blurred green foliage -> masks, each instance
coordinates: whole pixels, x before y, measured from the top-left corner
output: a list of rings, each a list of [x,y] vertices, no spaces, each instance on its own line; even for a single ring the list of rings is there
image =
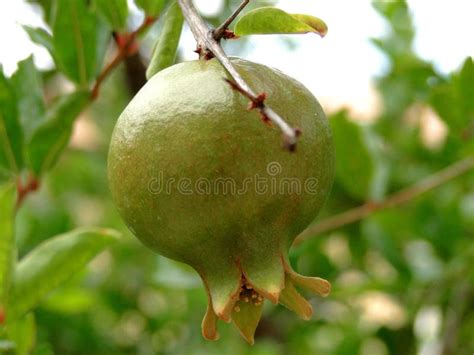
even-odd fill
[[[98,256],[82,271],[46,297],[35,310],[9,324],[0,343],[2,351],[25,355],[31,348],[34,354],[296,354],[371,354],[473,354],[474,344],[474,173],[466,174],[400,208],[384,210],[356,223],[307,241],[291,251],[291,261],[297,271],[306,275],[319,275],[333,282],[333,293],[326,299],[312,299],[315,314],[311,321],[303,322],[282,307],[267,306],[256,336],[256,345],[250,348],[230,325],[221,325],[219,342],[208,342],[202,339],[199,327],[207,302],[200,280],[190,268],[156,255],[138,243],[125,228],[110,199],[106,178],[106,161],[108,141],[116,119],[130,99],[124,70],[117,70],[103,86],[99,98],[82,113],[77,124],[79,134],[65,151],[74,119],[84,106],[82,93],[101,68],[112,28],[125,27],[125,1],[115,2],[118,8],[109,7],[107,1],[57,0],[31,0],[43,7],[45,19],[53,31],[53,36],[39,29],[25,28],[33,40],[51,50],[58,69],[76,85],[76,94],[53,91],[60,99],[44,104],[41,91],[58,85],[57,73],[37,73],[30,58],[22,62],[11,80],[0,74],[0,96],[3,142],[10,141],[11,150],[0,150],[0,176],[3,182],[25,165],[36,174],[42,174],[40,191],[31,195],[16,215],[16,240],[19,259],[53,236],[81,227],[96,225],[117,229],[127,236]],[[418,57],[413,50],[414,29],[406,2],[379,2],[373,5],[390,27],[387,36],[372,41],[389,59],[389,69],[376,81],[384,105],[381,114],[372,124],[362,124],[344,110],[331,117],[338,158],[336,180],[332,195],[320,218],[336,214],[373,199],[378,200],[433,173],[458,160],[474,155],[474,68],[472,58],[467,59],[460,70],[447,76],[438,73],[432,64]],[[432,145],[424,137],[425,123],[421,116],[437,113],[447,128],[447,134]],[[217,25],[240,1],[226,1],[223,13],[207,20]],[[161,12],[166,1],[136,1],[142,7]],[[1,209],[2,233],[8,233],[9,216]],[[77,15],[78,26],[70,29],[72,12]],[[77,46],[77,40],[87,40],[88,46]],[[1,201],[11,201],[10,195],[0,195]]]

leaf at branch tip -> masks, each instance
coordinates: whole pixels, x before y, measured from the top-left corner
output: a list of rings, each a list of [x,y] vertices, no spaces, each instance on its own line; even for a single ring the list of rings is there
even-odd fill
[[[257,34],[290,34],[315,33],[323,37],[327,34],[328,29],[326,24],[320,19],[314,16],[299,14],[289,14],[282,10],[272,7],[262,7],[249,12],[240,18],[236,24],[234,31],[237,36]]]
[[[313,28],[315,33],[319,34],[322,38],[323,37],[327,34],[328,30],[328,28],[325,22],[319,18],[310,15],[302,14],[291,14],[291,16],[300,21],[306,24],[312,28]]]
[[[179,6],[175,1],[169,8],[164,17],[163,21],[164,21],[161,33],[156,42],[151,61],[147,70],[146,75],[148,80],[155,74],[164,69],[174,64],[184,21],[183,15]]]
[[[62,97],[58,101],[48,112],[46,120],[34,131],[31,140],[27,146],[28,162],[32,171],[38,176],[51,169],[65,147],[66,147],[72,132],[74,121],[89,101],[89,92],[85,91],[79,91],[72,94]]]
[[[113,230],[98,228],[82,228],[52,238],[42,243],[20,261],[16,269],[10,297],[9,312],[11,319],[16,319],[35,307],[45,295],[61,285],[86,265],[92,259],[110,245],[118,240],[119,233]]]
[[[16,191],[14,183],[9,183],[4,185],[0,186],[0,320],[5,319],[5,305],[7,304],[8,296],[12,275],[14,255],[14,215],[16,199]]]

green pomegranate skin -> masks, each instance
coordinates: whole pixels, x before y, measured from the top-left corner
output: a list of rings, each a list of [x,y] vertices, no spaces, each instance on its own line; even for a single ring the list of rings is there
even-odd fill
[[[284,286],[288,250],[295,237],[313,221],[326,200],[332,184],[334,169],[334,153],[331,133],[327,119],[318,101],[302,84],[277,70],[245,60],[233,58],[232,63],[255,92],[265,92],[267,104],[290,124],[302,131],[295,154],[281,148],[281,133],[277,127],[270,127],[262,122],[256,110],[248,110],[248,99],[231,88],[225,80],[228,76],[217,60],[184,62],[168,68],[153,76],[128,105],[119,118],[112,136],[108,160],[108,173],[111,192],[120,214],[133,234],[147,246],[162,255],[188,264],[197,270],[203,279],[215,314],[227,321],[243,276],[266,298],[276,301]],[[297,182],[301,191],[285,189],[281,180]],[[311,192],[306,191],[310,180]],[[256,181],[264,181],[257,188]]]

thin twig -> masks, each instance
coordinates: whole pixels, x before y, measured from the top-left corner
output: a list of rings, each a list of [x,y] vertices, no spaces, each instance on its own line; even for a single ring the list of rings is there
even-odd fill
[[[223,37],[226,31],[230,25],[245,7],[249,4],[250,0],[244,0],[236,10],[218,27],[213,31],[213,36],[216,41],[220,41]]]
[[[374,213],[381,210],[398,206],[411,200],[473,169],[474,169],[474,157],[470,157],[459,161],[432,175],[422,180],[407,188],[401,190],[389,196],[384,200],[380,202],[368,202],[360,206],[323,220],[309,227],[296,238],[293,245],[298,245],[302,242],[308,239],[339,228],[348,224],[361,220]]]
[[[208,59],[214,57],[218,60],[230,75],[234,81],[234,85],[239,88],[239,92],[246,92],[245,96],[248,97],[255,106],[260,112],[261,116],[269,120],[279,127],[283,134],[284,147],[292,152],[295,149],[299,130],[292,127],[274,111],[262,101],[262,94],[256,94],[239,74],[227,56],[218,42],[214,39],[213,32],[207,25],[203,19],[198,13],[191,0],[178,0],[184,16],[196,40],[198,50],[200,57]]]
[[[148,28],[155,22],[156,18],[152,17],[146,17],[141,25],[134,31],[122,37],[125,40],[121,41],[117,41],[118,48],[117,52],[115,56],[110,63],[107,64],[104,68],[99,74],[95,82],[91,92],[91,100],[95,100],[98,96],[100,88],[103,82],[116,67],[127,57],[134,54],[138,49],[136,46],[136,38]]]
[[[107,64],[98,76],[95,82],[91,92],[91,100],[96,100],[99,94],[99,90],[103,82],[108,76],[123,60],[126,56],[126,55],[123,50],[118,50],[115,56],[110,63]]]

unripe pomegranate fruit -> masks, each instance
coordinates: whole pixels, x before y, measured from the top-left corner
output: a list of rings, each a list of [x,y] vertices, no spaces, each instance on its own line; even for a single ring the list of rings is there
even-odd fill
[[[256,113],[247,109],[247,100],[224,80],[228,75],[216,60],[187,62],[175,65],[155,75],[132,100],[120,117],[115,128],[110,146],[108,171],[111,191],[121,215],[132,232],[146,245],[160,254],[190,265],[200,274],[208,294],[208,307],[202,323],[203,336],[208,339],[217,339],[216,320],[233,321],[247,341],[253,344],[253,335],[260,318],[264,299],[283,304],[306,320],[312,315],[312,307],[298,292],[296,287],[306,288],[321,296],[329,294],[330,284],[321,278],[301,276],[293,270],[286,256],[294,238],[312,222],[325,201],[333,181],[334,157],[330,127],[318,101],[302,84],[278,71],[265,66],[240,59],[232,59],[234,66],[253,89],[267,93],[267,103],[293,126],[302,130],[295,154],[280,148],[280,131],[274,127],[270,128],[260,122]]]

